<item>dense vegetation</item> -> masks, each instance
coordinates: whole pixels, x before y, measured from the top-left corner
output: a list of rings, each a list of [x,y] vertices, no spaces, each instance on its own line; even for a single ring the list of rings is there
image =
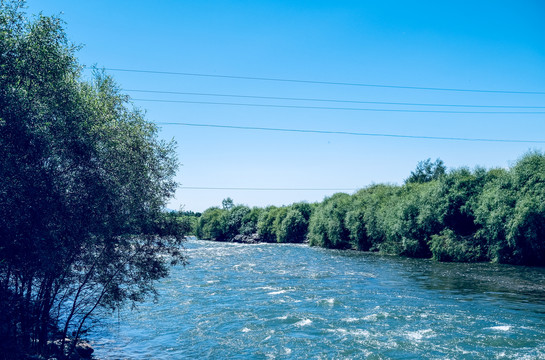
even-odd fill
[[[176,188],[173,178],[177,165],[173,145],[158,140],[156,127],[144,119],[142,113],[128,105],[127,97],[121,94],[112,79],[98,71],[91,81],[82,81],[80,66],[74,56],[75,47],[68,42],[58,18],[41,16],[29,21],[21,10],[22,1],[2,1],[0,8],[0,358],[21,358],[26,354],[36,353],[46,355],[59,350],[55,356],[61,358],[73,353],[76,342],[97,307],[112,309],[127,301],[137,302],[154,293],[154,282],[167,274],[170,262],[184,261],[179,244],[187,223],[179,222],[177,217],[163,212],[164,204]],[[66,340],[67,334],[74,337],[69,346]],[[60,339],[54,348],[49,341]]]
[[[285,207],[249,208],[242,205],[232,206],[232,200],[223,201],[231,205],[206,210],[198,220],[195,232],[201,238],[222,241],[234,241],[239,234],[255,234],[254,238],[266,242],[298,242],[308,241],[310,245],[329,248],[374,251],[411,257],[433,258],[440,261],[472,262],[477,261],[489,261],[514,264],[545,265],[545,154],[538,152],[528,152],[508,170],[503,169],[463,168],[448,171],[441,160],[420,162],[402,186],[383,184],[372,185],[353,194],[338,193],[317,204],[298,203]]]

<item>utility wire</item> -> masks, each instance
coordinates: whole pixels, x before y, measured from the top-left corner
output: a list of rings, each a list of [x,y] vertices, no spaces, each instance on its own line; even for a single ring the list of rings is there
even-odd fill
[[[400,109],[384,109],[362,108],[331,107],[319,106],[286,105],[270,104],[237,103],[222,102],[200,101],[173,100],[151,99],[135,99],[132,101],[158,102],[165,103],[177,103],[196,104],[215,105],[238,106],[261,107],[307,109],[330,110],[366,111],[379,112],[398,112],[421,113],[440,113],[463,114],[541,114],[545,114],[545,111],[523,111],[525,112],[517,111],[467,111],[445,110],[422,110]]]
[[[417,103],[397,102],[366,101],[334,99],[306,98],[285,97],[269,96],[246,95],[232,94],[205,93],[193,92],[160,91],[155,90],[123,89],[123,91],[130,92],[148,93],[167,94],[180,95],[203,96],[225,97],[276,100],[303,101],[328,102],[341,103],[373,104],[388,105],[419,106],[446,107],[459,107],[482,108],[510,108],[533,109],[545,109],[545,106],[529,106],[507,105],[480,105],[458,104]]]
[[[171,125],[197,127],[223,128],[228,129],[250,130],[265,131],[287,132],[302,133],[335,134],[340,135],[363,136],[380,137],[403,138],[419,139],[438,140],[461,141],[480,142],[490,142],[513,143],[545,143],[545,140],[527,140],[505,139],[470,138],[454,137],[444,137],[424,136],[376,133],[347,132],[343,131],[333,131],[319,130],[299,129],[273,128],[257,127],[237,126],[229,125],[207,124],[186,123],[180,122],[156,122],[157,125]]]
[[[198,77],[217,78],[266,81],[297,83],[314,84],[331,85],[354,86],[364,87],[385,88],[402,89],[440,91],[469,92],[482,93],[524,94],[543,95],[545,94],[543,91],[529,91],[507,90],[468,89],[452,88],[428,87],[407,86],[378,84],[361,83],[341,82],[324,81],[295,79],[275,78],[264,77],[242,76],[199,73],[179,72],[148,70],[127,69],[121,68],[104,68],[104,70],[110,71],[125,72],[142,73],[155,74]],[[90,69],[95,69],[92,67],[86,67]]]

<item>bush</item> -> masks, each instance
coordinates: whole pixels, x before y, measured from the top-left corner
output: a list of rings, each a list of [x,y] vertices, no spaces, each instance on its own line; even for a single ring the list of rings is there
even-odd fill
[[[345,249],[350,247],[349,232],[345,225],[344,220],[349,209],[351,197],[347,194],[342,193],[338,193],[324,200],[312,214],[309,226],[309,234],[308,236],[310,245],[315,246],[319,246],[328,248]]]
[[[284,243],[290,242],[291,243],[301,243],[305,241],[308,229],[308,225],[303,216],[297,209],[291,208],[286,214],[284,218],[281,223],[277,233],[277,241]]]
[[[518,264],[545,265],[545,155],[538,152],[531,152],[522,157],[509,172],[496,171],[489,182],[485,185],[475,210],[476,221],[481,227],[478,232],[480,238],[486,239],[488,258],[496,262]]]
[[[481,247],[472,236],[463,237],[457,234],[453,231],[449,229],[445,229],[438,235],[433,235],[431,239],[430,247],[433,255],[433,259],[446,262],[475,262],[483,260],[483,252]]]
[[[226,224],[229,211],[215,207],[208,209],[204,211],[199,219],[197,229],[197,236],[202,239],[208,239],[220,241],[225,241],[227,237],[226,234]]]

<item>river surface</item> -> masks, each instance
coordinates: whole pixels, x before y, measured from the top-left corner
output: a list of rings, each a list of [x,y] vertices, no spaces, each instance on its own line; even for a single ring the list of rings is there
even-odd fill
[[[354,359],[545,359],[545,269],[487,264],[453,264],[348,251],[335,251],[299,245],[260,244],[248,245],[191,240],[185,244],[190,263],[187,267],[175,267],[170,276],[159,284],[159,301],[145,303],[136,310],[126,309],[104,319],[89,336],[97,357],[103,359]]]

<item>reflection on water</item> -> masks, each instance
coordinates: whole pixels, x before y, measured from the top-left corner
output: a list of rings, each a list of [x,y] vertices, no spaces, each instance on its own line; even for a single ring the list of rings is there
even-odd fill
[[[297,245],[260,244],[256,245],[227,244],[190,240],[187,245],[191,264],[185,268],[175,268],[171,277],[160,284],[160,298],[158,303],[144,303],[137,312],[121,311],[118,317],[106,318],[91,336],[98,357],[105,359],[140,358],[162,359],[183,358],[354,358],[387,359],[409,358],[528,359],[545,358],[545,269],[485,264],[450,264],[348,251],[333,251]]]

